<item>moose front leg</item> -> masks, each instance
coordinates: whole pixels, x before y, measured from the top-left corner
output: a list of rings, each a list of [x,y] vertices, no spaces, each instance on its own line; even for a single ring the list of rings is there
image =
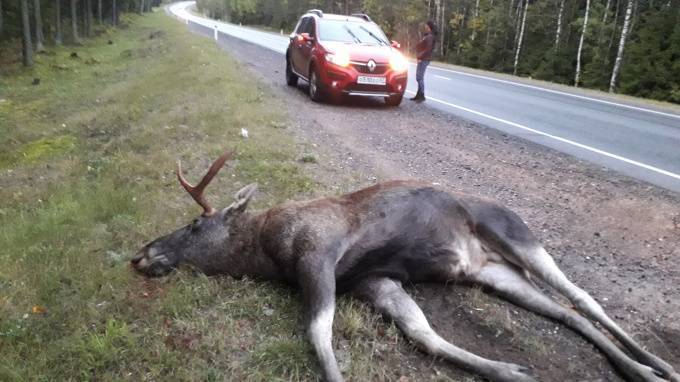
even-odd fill
[[[338,367],[332,346],[332,329],[335,307],[335,262],[323,255],[316,256],[311,254],[300,260],[297,267],[298,281],[303,293],[306,317],[306,324],[308,336],[320,363],[325,381],[330,382],[342,382],[343,378]]]

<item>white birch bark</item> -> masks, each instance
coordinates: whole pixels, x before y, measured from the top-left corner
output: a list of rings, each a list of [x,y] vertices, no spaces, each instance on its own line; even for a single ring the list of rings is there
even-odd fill
[[[473,20],[476,22],[478,18],[479,14],[479,1],[481,0],[476,0]],[[471,37],[471,41],[475,42],[474,41],[476,37],[476,25],[472,32]]]
[[[589,16],[590,0],[587,0],[586,9],[583,26],[578,49],[577,53],[576,74],[575,72],[574,86],[577,87],[579,86],[580,77],[581,73],[581,62],[582,50],[585,36],[587,29],[588,20]]]
[[[445,0],[441,0],[442,4],[441,15],[440,28],[440,32],[439,36],[440,40],[440,55],[443,59],[444,55],[444,47],[445,25]]]
[[[521,50],[526,19],[527,12],[529,3],[528,4],[528,0],[525,0],[524,8],[519,36],[516,50],[515,55],[514,62],[513,75],[516,75],[517,73],[519,58]]]
[[[611,4],[611,0],[607,0],[607,2],[603,13],[603,17],[602,21],[603,25],[606,24],[607,19],[609,11],[610,6]]]
[[[555,50],[558,51],[562,28],[562,20],[565,0],[561,0],[560,2],[560,6],[558,15],[555,42]]]
[[[611,80],[610,81],[609,92],[613,93],[615,89],[621,63],[623,58],[623,54],[627,37],[629,30],[631,16],[633,5],[633,0],[628,0],[628,3],[624,20],[624,24],[622,30],[617,54],[612,72]]]

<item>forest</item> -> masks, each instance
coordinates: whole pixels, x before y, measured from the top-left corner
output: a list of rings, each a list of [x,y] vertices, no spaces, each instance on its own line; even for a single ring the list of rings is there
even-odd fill
[[[383,28],[389,37],[400,42],[407,53],[412,53],[418,37],[418,23],[432,19],[437,25],[437,59],[458,65],[506,73],[580,87],[590,88],[676,103],[680,103],[680,0],[350,0],[197,0],[199,10],[211,17],[238,23],[291,30],[302,13],[314,8],[330,13],[350,14],[360,12],[366,13]],[[80,38],[92,35],[94,25],[117,25],[120,12],[146,12],[161,0],[0,0],[0,54],[6,55],[12,48],[21,46],[24,65],[31,66],[33,54],[43,52],[49,44],[78,44]]]
[[[319,9],[329,13],[349,14],[363,11],[382,27],[389,37],[400,42],[407,52],[412,53],[417,37],[418,23],[431,19],[438,25],[437,52],[439,60],[469,67],[507,73],[565,84],[672,102],[680,104],[680,0],[384,0],[198,0],[199,9],[211,17],[238,23],[265,26],[277,29],[291,30],[302,13],[309,9]]]
[[[79,45],[82,39],[101,33],[102,28],[119,25],[121,13],[128,12],[142,13],[151,11],[152,7],[160,4],[160,0],[18,0],[12,1],[0,0],[0,64],[11,62],[12,58],[16,56],[15,48],[20,49],[21,57],[24,66],[32,67],[35,54],[48,53],[50,47],[64,44]]]

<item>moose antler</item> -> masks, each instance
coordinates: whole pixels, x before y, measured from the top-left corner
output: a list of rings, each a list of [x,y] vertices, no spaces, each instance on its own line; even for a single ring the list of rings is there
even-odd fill
[[[232,151],[226,151],[216,160],[213,163],[206,174],[202,179],[197,186],[193,186],[187,182],[185,178],[182,175],[181,163],[178,159],[176,173],[180,183],[191,196],[204,210],[202,216],[206,217],[213,215],[217,210],[209,205],[203,194],[204,190],[225,163],[232,155]]]

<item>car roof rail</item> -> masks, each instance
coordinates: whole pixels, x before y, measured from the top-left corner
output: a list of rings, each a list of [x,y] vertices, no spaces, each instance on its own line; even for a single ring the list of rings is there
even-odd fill
[[[307,13],[314,14],[318,16],[319,17],[323,17],[323,11],[318,9],[311,9],[307,11]]]
[[[367,14],[363,13],[354,13],[350,16],[361,18],[369,22],[371,22],[372,21],[370,17]]]

